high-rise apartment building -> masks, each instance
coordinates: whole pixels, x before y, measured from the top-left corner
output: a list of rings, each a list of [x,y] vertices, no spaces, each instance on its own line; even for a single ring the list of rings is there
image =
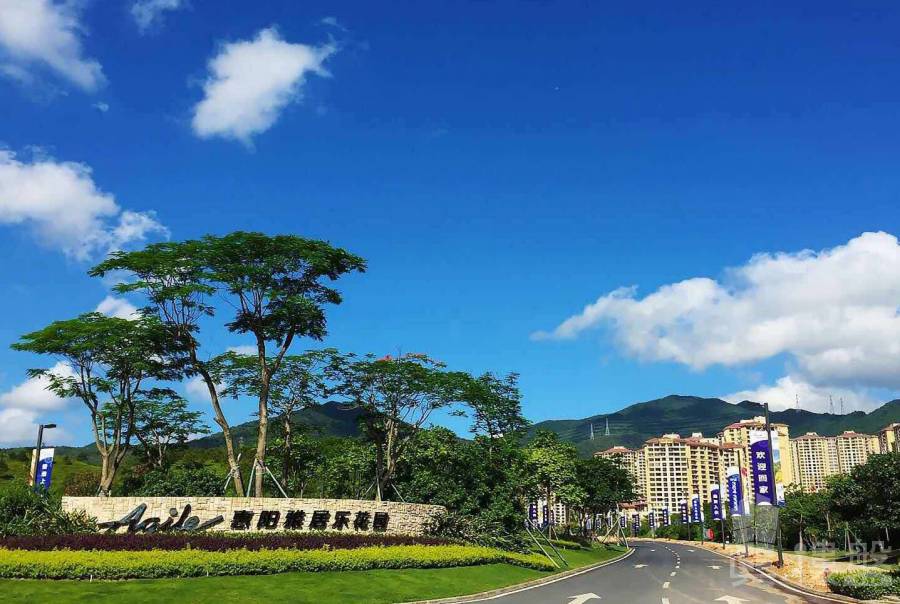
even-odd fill
[[[892,423],[880,430],[878,435],[879,443],[879,453],[885,453],[900,452],[900,423]]]
[[[812,432],[791,440],[791,453],[797,473],[795,482],[806,491],[817,491],[823,489],[829,476],[849,473],[855,466],[866,463],[870,455],[878,452],[880,445],[878,437],[850,431],[846,431],[834,437],[824,437]]]
[[[726,426],[720,436],[720,443],[725,444],[737,444],[743,448],[743,460],[749,460],[750,430],[765,430],[765,417],[759,416],[751,419],[741,420]],[[781,482],[785,487],[796,482],[796,472],[791,454],[789,429],[788,425],[780,423],[772,423],[771,428],[773,432],[773,447],[778,448],[780,454],[781,470]],[[752,496],[753,490],[748,484],[745,490]],[[754,503],[754,499],[748,499],[750,503]]]
[[[697,433],[688,438],[683,438],[677,434],[668,434],[647,441],[643,449],[645,460],[645,492],[648,509],[658,510],[666,507],[672,512],[678,509],[679,502],[690,499],[692,495],[699,494],[704,503],[709,503],[709,487],[713,484],[721,484],[724,477],[721,448],[714,439],[704,438],[701,434]]]
[[[638,500],[644,500],[646,487],[645,482],[645,456],[643,448],[635,450],[620,446],[614,446],[607,450],[595,453],[595,456],[609,459],[613,461],[620,467],[626,470],[631,474],[635,484],[635,490],[639,495]]]

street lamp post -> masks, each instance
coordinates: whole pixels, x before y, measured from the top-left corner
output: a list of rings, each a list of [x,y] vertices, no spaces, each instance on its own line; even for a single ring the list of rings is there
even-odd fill
[[[777,491],[775,488],[775,480],[770,483],[772,490],[772,506],[775,512],[775,525],[777,557],[777,567],[781,569],[784,565],[783,554],[783,547],[780,523],[780,510],[778,503]],[[769,403],[764,403],[765,417],[765,427],[768,441],[769,463],[769,467],[773,480],[775,476],[773,443],[771,433],[771,426],[769,416]]]
[[[41,449],[43,442],[43,431],[46,429],[51,429],[56,428],[56,424],[51,423],[49,424],[43,424],[39,425],[36,448],[32,468],[32,477],[34,490],[38,490],[38,486],[37,473],[40,460]]]

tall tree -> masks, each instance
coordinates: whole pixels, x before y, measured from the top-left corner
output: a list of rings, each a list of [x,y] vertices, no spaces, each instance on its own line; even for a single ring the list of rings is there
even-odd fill
[[[207,361],[201,355],[198,337],[201,318],[214,315],[215,308],[207,301],[217,289],[210,284],[204,261],[205,246],[199,241],[165,242],[148,245],[142,250],[127,252],[115,252],[106,260],[88,271],[91,276],[124,275],[124,280],[114,287],[118,293],[141,292],[146,296],[150,305],[145,311],[155,314],[168,330],[172,340],[178,344],[178,353],[184,357],[187,377],[200,377],[206,387],[214,413],[214,420],[222,431],[226,452],[226,458],[238,493],[244,492],[244,484],[229,424],[222,408],[217,386],[210,373]]]
[[[254,464],[257,469],[254,489],[256,496],[262,496],[268,433],[268,406],[270,385],[295,337],[309,337],[319,340],[326,334],[325,305],[341,304],[339,291],[325,284],[349,272],[365,270],[365,260],[325,242],[293,236],[270,236],[260,233],[236,232],[224,236],[207,236],[197,241],[151,245],[140,252],[118,253],[91,271],[96,276],[120,269],[133,273],[138,279],[118,285],[118,291],[144,291],[179,338],[185,341],[192,366],[207,385],[216,415],[216,421],[223,429],[229,461],[236,478],[235,487],[242,490],[243,486],[226,420],[222,412],[215,383],[206,364],[196,354],[198,346],[194,334],[198,329],[197,319],[204,314],[212,315],[215,309],[204,301],[212,293],[218,293],[235,312],[225,326],[232,332],[252,335],[255,340],[259,370],[258,433]]]
[[[202,413],[188,410],[186,401],[170,388],[154,388],[145,393],[142,403],[136,410],[134,433],[150,466],[160,469],[166,465],[167,457],[171,447],[184,444],[192,435],[209,434],[209,429],[202,421]]]
[[[543,430],[538,432],[528,447],[526,453],[531,471],[540,489],[540,493],[547,501],[548,510],[552,510],[556,499],[568,504],[576,504],[582,501],[584,493],[578,484],[576,470],[578,457],[577,451],[573,445],[561,441],[556,433]]]
[[[635,487],[633,480],[629,472],[609,459],[594,457],[586,459],[579,459],[576,463],[576,481],[584,495],[579,506],[582,521],[586,518],[604,514],[616,508],[617,503],[632,501],[636,498]]]
[[[63,398],[79,398],[89,411],[95,443],[101,459],[99,494],[109,495],[115,476],[131,447],[139,407],[147,395],[146,386],[156,380],[178,379],[179,368],[165,362],[171,356],[171,342],[165,329],[156,319],[147,317],[132,320],[110,317],[97,313],[88,313],[73,319],[55,322],[40,330],[25,335],[11,347],[17,350],[55,356],[65,363],[68,370],[65,374],[43,369],[29,370],[31,377],[43,376],[47,379],[48,389]]]
[[[518,374],[512,372],[501,379],[489,372],[469,382],[464,391],[464,401],[472,411],[472,424],[470,431],[475,434],[487,436],[489,456],[493,450],[492,442],[501,437],[517,439],[522,436],[529,423],[522,414],[521,401],[521,394],[518,387]]]
[[[235,232],[222,237],[208,236],[203,238],[204,254],[210,281],[215,284],[220,293],[227,295],[235,309],[234,319],[226,325],[232,332],[252,335],[255,340],[259,368],[258,431],[255,462],[257,469],[254,488],[256,496],[263,496],[264,472],[268,433],[268,407],[271,383],[295,338],[304,337],[320,340],[326,335],[325,305],[339,305],[342,301],[341,293],[326,284],[350,272],[366,270],[365,261],[360,257],[321,241],[292,236],[269,236],[261,233]]]
[[[295,413],[322,403],[331,393],[330,385],[335,376],[339,359],[337,351],[333,349],[311,350],[298,354],[283,356],[279,371],[273,375],[269,383],[268,410],[279,422],[282,428],[280,442],[282,450],[282,477],[287,484],[293,481],[293,470],[296,466],[293,449],[295,442]],[[215,358],[211,364],[211,371],[223,395],[261,397],[263,378],[257,357],[231,351]],[[273,366],[276,360],[268,359],[268,365]]]
[[[375,479],[376,497],[379,501],[390,494],[389,490],[394,487],[398,461],[416,433],[425,423],[434,411],[460,400],[467,381],[471,379],[467,374],[446,371],[443,364],[422,354],[407,354],[394,358],[386,357],[378,359],[371,355],[361,358],[350,355],[346,356],[341,368],[341,382],[336,389],[348,403],[364,410],[361,420],[366,434],[376,448]]]

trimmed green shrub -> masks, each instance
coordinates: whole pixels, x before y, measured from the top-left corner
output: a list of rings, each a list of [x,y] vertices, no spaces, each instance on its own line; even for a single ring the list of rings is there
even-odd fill
[[[39,551],[0,549],[0,578],[62,579],[110,579],[159,578],[261,574],[303,571],[309,572],[417,568],[439,568],[504,563],[545,571],[554,570],[554,566],[543,556],[508,552],[485,547],[457,545],[429,546],[406,546],[361,548],[352,550],[233,550],[221,552],[190,550],[166,551],[132,551],[126,552],[61,550]]]
[[[875,571],[854,571],[852,572],[841,572],[829,574],[826,580],[830,590],[835,593],[864,600],[877,599],[887,595],[900,595],[900,577],[887,573]]]
[[[578,550],[583,549],[583,545],[577,542],[563,539],[551,539],[550,541],[555,547],[563,549],[574,550]]]
[[[16,482],[0,489],[0,537],[31,535],[69,534],[96,531],[95,521],[82,512],[69,513],[62,511],[60,499],[45,492],[37,492],[31,487],[22,482]]]

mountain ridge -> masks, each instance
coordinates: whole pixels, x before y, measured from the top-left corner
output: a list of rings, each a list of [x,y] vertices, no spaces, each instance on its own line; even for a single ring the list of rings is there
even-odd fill
[[[714,436],[731,423],[763,414],[763,404],[747,400],[735,404],[719,399],[673,394],[662,398],[638,402],[611,413],[594,415],[579,419],[546,420],[533,424],[529,430],[529,438],[542,429],[556,432],[562,439],[575,444],[581,454],[586,455],[618,445],[634,448],[640,446],[648,439],[666,433],[689,434],[700,431],[706,436]],[[900,399],[894,399],[868,413],[860,411],[844,414],[817,413],[801,409],[788,409],[770,412],[771,422],[788,424],[792,438],[813,431],[823,436],[833,436],[849,429],[875,435],[879,429],[893,422],[900,422]],[[610,436],[603,435],[607,418],[610,426]],[[590,426],[593,422],[595,439],[590,441]]]

